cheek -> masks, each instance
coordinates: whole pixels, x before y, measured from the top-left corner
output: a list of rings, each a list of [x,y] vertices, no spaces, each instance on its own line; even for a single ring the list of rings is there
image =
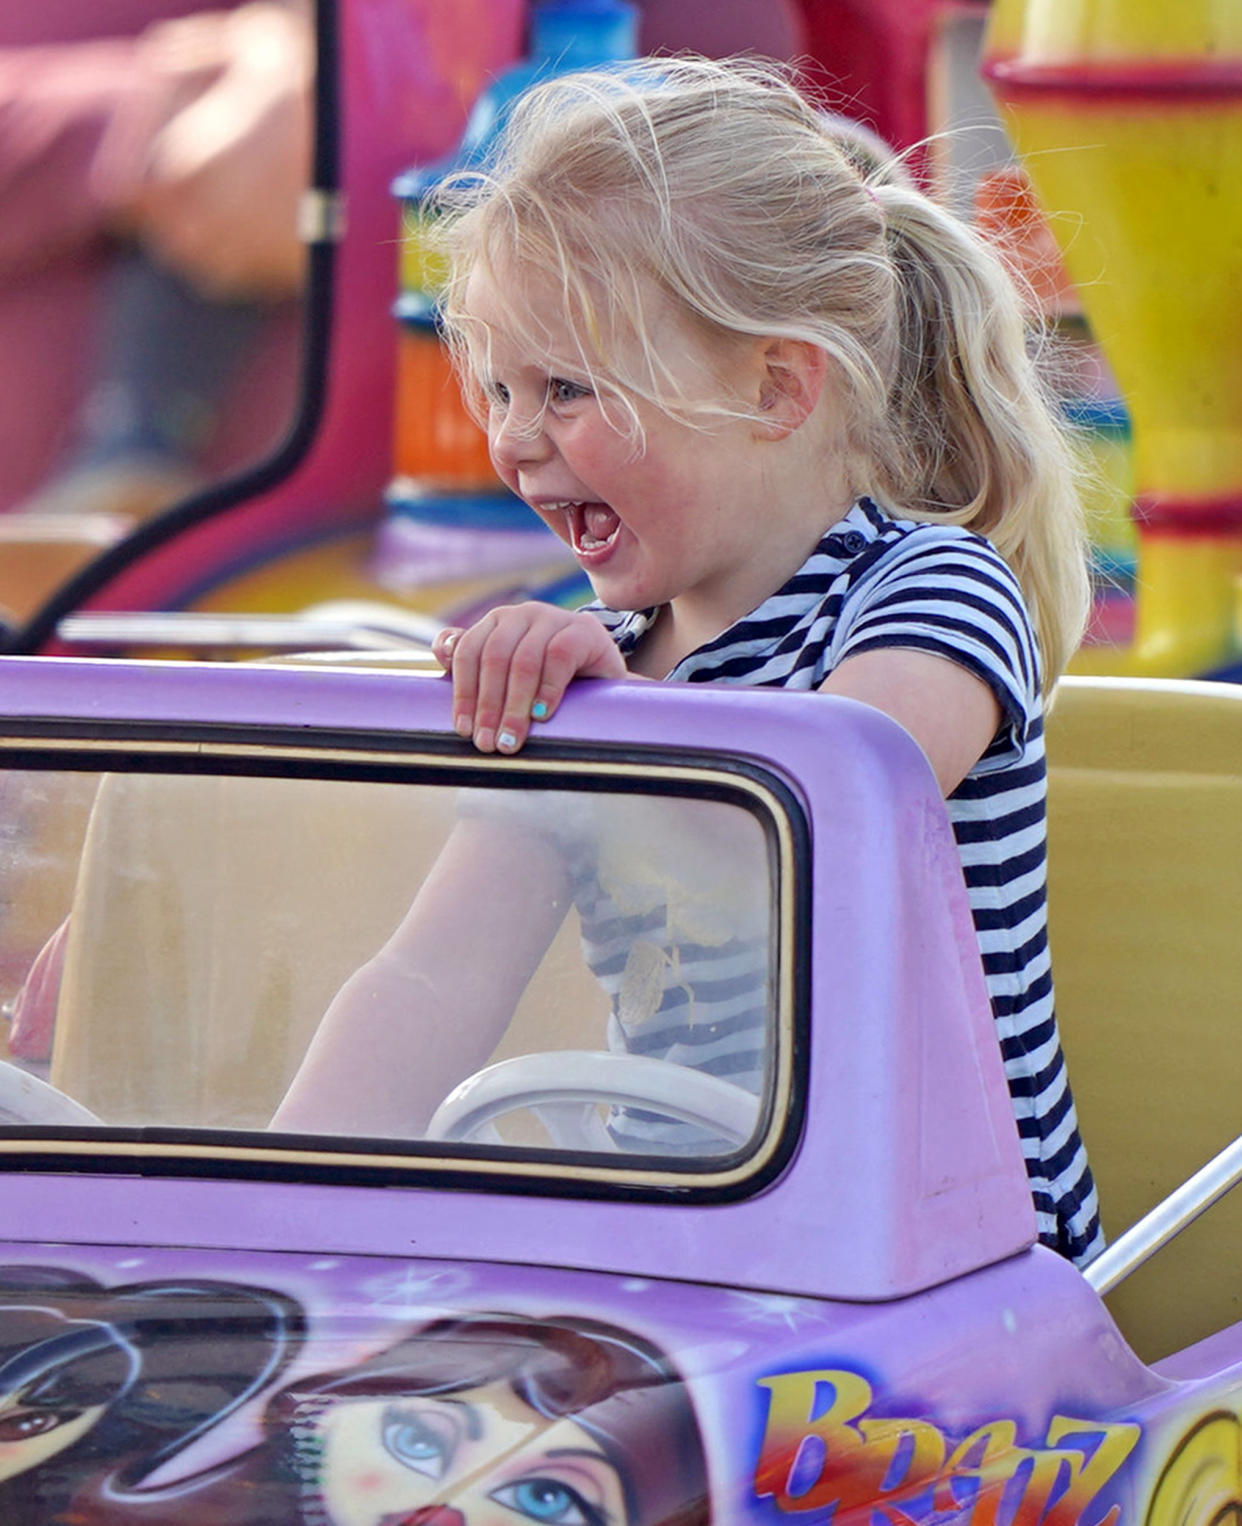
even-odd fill
[[[360,1496],[373,1496],[384,1488],[386,1481],[383,1474],[378,1469],[362,1469],[347,1476],[343,1481],[346,1489]]]
[[[360,1460],[329,1470],[323,1482],[323,1497],[332,1526],[370,1526],[391,1516],[403,1517],[435,1498],[436,1484],[418,1474],[399,1467],[385,1467],[383,1462]]]
[[[551,420],[547,432],[549,441],[559,457],[577,474],[594,487],[595,479],[614,481],[618,473],[630,473],[643,459],[619,426],[625,422],[620,417],[610,422],[599,403],[584,404],[581,413],[568,418]]]

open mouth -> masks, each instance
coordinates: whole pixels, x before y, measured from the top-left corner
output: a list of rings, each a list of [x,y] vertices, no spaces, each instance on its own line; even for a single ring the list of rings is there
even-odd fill
[[[619,516],[606,504],[595,502],[566,502],[545,507],[564,511],[569,528],[572,546],[576,553],[590,557],[608,549],[615,541],[621,528]]]

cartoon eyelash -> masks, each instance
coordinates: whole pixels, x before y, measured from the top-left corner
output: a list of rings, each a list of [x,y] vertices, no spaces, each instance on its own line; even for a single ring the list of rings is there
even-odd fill
[[[493,1491],[489,1497],[502,1506],[546,1526],[607,1526],[607,1513],[585,1500],[579,1492],[561,1479],[545,1475],[533,1475],[515,1481]]]
[[[457,1436],[451,1432],[451,1422],[433,1419],[416,1407],[391,1403],[383,1412],[380,1430],[382,1446],[401,1465],[430,1479],[439,1479],[445,1472],[456,1448]]]
[[[9,1414],[0,1419],[0,1443],[20,1442],[49,1432],[77,1417],[80,1411],[27,1410]]]

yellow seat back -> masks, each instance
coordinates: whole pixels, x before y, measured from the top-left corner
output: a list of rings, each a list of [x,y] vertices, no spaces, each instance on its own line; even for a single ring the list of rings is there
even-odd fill
[[[1082,1130],[1100,1191],[1106,1232],[1114,1239],[1242,1131],[1242,686],[1158,680],[1070,679],[1063,682],[1048,724],[1050,931],[1058,1013]],[[1148,1359],[1167,1354],[1242,1318],[1242,1196],[1241,1189],[1219,1204],[1109,1296],[1110,1307],[1135,1348]]]

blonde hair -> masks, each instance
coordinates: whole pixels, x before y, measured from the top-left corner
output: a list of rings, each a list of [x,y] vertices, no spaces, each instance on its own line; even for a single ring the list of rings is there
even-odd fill
[[[768,336],[808,342],[824,350],[839,377],[851,487],[872,492],[905,517],[962,525],[988,537],[1011,566],[1028,600],[1049,689],[1080,639],[1089,603],[1083,526],[1072,450],[1032,359],[1028,316],[1001,258],[967,227],[885,166],[864,182],[853,146],[774,64],[679,57],[551,80],[519,99],[493,163],[438,187],[433,202],[449,270],[441,307],[468,381],[466,285],[473,270],[538,272],[559,290],[582,368],[593,383],[637,420],[628,399],[639,396],[681,416],[730,410],[683,395],[650,327],[653,288],[708,337]]]

